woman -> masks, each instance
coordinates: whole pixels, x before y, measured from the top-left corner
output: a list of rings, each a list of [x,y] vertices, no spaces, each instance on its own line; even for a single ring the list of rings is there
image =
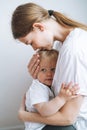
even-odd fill
[[[19,112],[21,120],[24,121],[38,122],[48,124],[43,130],[52,130],[50,129],[59,130],[80,130],[84,129],[85,130],[87,127],[87,108],[86,110],[87,104],[87,77],[86,79],[87,71],[87,49],[86,51],[87,45],[87,26],[72,20],[68,18],[62,14],[58,12],[50,10],[49,11],[36,4],[32,3],[27,3],[16,8],[16,9],[13,14],[12,19],[12,30],[14,38],[19,40],[25,44],[27,45],[31,45],[32,46],[34,50],[39,49],[48,49],[48,50],[52,48],[55,41],[59,41],[59,43],[56,49],[59,50],[59,56],[55,74],[53,82],[53,87],[55,95],[57,95],[60,89],[61,84],[64,82],[68,83],[68,82],[72,81],[74,83],[78,83],[80,88],[79,92],[80,96],[69,101],[55,114],[52,116],[42,118],[39,114],[26,112],[24,109],[24,105],[22,103],[22,105]],[[38,70],[39,70],[39,57],[36,53],[32,58],[28,67],[31,74],[34,78],[36,78]]]

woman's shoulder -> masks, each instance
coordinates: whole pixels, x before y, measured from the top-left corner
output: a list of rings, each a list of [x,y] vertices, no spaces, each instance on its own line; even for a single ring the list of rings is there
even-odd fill
[[[86,47],[87,49],[87,31],[84,30],[79,28],[74,28],[76,29],[72,30],[64,42],[62,48],[61,49],[61,53],[65,55],[65,54],[69,54],[67,55],[74,53],[72,54],[76,54],[80,52],[80,53],[84,50],[85,50]]]
[[[79,42],[77,41],[82,42],[86,42],[87,44],[87,31],[84,30],[80,28],[77,28],[73,29],[67,37],[65,41],[63,42],[68,45],[68,42],[70,46],[70,42],[72,44],[73,42],[73,46],[75,42],[75,44]]]
[[[87,37],[87,31],[80,28],[76,28],[71,32],[71,35],[73,35],[74,37],[79,37],[79,38],[81,37],[84,36],[84,37]],[[79,36],[80,36],[80,37]]]

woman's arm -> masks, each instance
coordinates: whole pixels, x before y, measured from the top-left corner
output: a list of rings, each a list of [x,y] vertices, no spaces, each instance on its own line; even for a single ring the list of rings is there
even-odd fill
[[[60,110],[61,111],[59,111],[55,114],[51,116],[46,117],[42,117],[40,114],[36,113],[26,112],[24,108],[24,100],[19,110],[19,116],[20,120],[24,121],[23,122],[27,121],[34,122],[38,122],[47,124],[52,125],[62,125],[62,126],[66,125],[70,125],[74,123],[76,119],[80,109],[81,105],[83,101],[83,97],[81,96],[78,97],[73,99],[72,99],[65,104]]]
[[[66,84],[63,83],[61,86],[59,93],[56,97],[51,100],[47,102],[38,103],[34,105],[34,106],[38,112],[39,112],[41,116],[50,116],[54,114],[61,108],[62,108],[65,103],[69,100],[78,96],[78,95],[75,94],[77,93],[79,88],[77,84],[73,85],[71,81],[70,83]]]
[[[69,125],[74,123],[77,117],[80,110],[80,108],[82,104],[84,98],[83,96],[79,96],[79,97],[72,99],[65,104],[57,113],[53,115],[48,117],[43,117],[39,115],[41,114],[27,112],[23,109],[19,110],[19,118],[23,121],[39,122],[52,125]],[[60,64],[62,72],[61,71],[61,76],[63,80],[64,81],[68,81],[68,77],[69,75],[69,79],[72,81],[73,81],[75,80],[71,78],[73,77],[74,79],[74,75],[73,74],[76,74],[76,70],[78,70],[78,67],[76,63],[78,62],[76,62],[77,52],[75,57],[75,52],[74,55],[70,53],[71,54],[66,54],[65,56],[65,53],[64,53],[60,60],[62,62],[59,62],[63,64],[62,65]],[[65,72],[69,72],[71,73],[72,70],[72,75],[70,74],[70,75],[67,73]],[[78,82],[82,79],[77,80],[79,81],[76,80],[77,83],[80,83]],[[67,70],[66,68],[68,68],[68,71]],[[71,52],[73,51],[68,51]],[[73,64],[73,69],[72,67]],[[65,50],[64,52],[66,52]],[[67,56],[67,60],[66,58]]]

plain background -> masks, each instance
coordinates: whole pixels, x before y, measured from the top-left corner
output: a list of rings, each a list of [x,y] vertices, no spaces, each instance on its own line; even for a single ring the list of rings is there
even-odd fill
[[[29,2],[34,2],[41,5],[47,9],[53,9],[61,12],[74,19],[84,23],[87,24],[87,0],[2,0],[2,2],[0,4],[0,130],[2,130],[2,128],[9,128],[7,129],[19,127],[24,124],[18,120],[18,111],[22,97],[28,88],[31,83],[32,79],[28,72],[27,65],[34,52],[32,48],[23,44],[21,44],[16,40],[13,39],[11,31],[11,17],[14,10],[18,5]]]

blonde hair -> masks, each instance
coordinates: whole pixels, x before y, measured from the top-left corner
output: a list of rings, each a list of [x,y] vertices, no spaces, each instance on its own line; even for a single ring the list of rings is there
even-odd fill
[[[59,53],[58,51],[54,49],[48,50],[44,49],[46,50],[40,50],[37,52],[40,56],[40,60],[44,58],[49,58],[51,61],[53,59],[57,61],[57,60]]]
[[[41,21],[49,19],[51,17],[48,11],[49,10],[47,10],[40,6],[34,3],[26,3],[26,4],[18,6],[13,13],[12,18],[11,24],[13,36],[15,39],[25,36],[32,30],[32,25],[36,22],[41,22]],[[67,27],[71,27],[75,28],[76,27],[81,28],[85,30],[87,30],[87,26],[85,25],[70,19],[64,15],[56,11],[53,11],[52,16],[55,17],[56,21],[63,26]]]

